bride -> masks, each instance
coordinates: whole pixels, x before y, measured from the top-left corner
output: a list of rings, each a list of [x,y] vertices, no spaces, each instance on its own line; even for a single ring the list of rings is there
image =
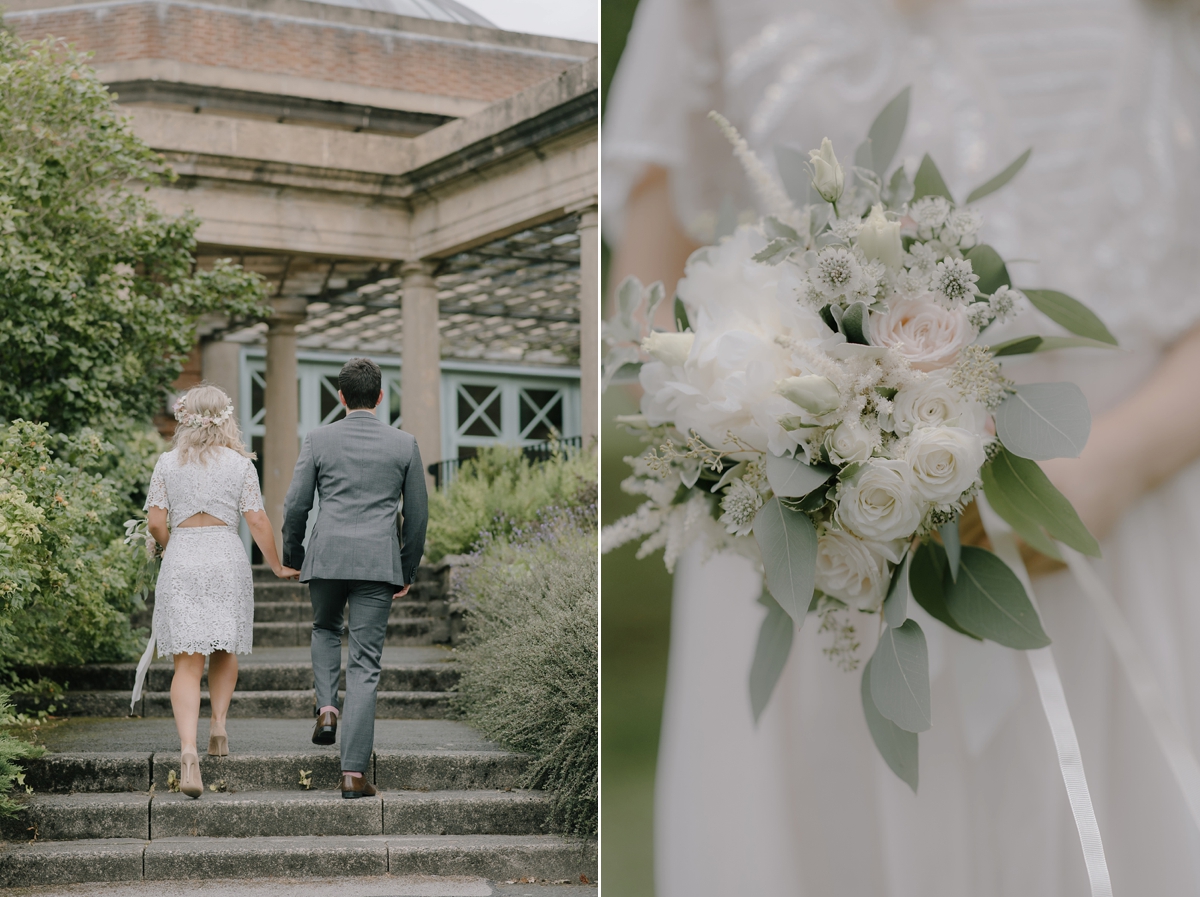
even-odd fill
[[[981,0],[643,0],[609,98],[604,131],[604,230],[616,247],[611,283],[630,275],[675,284],[691,251],[713,235],[718,209],[753,207],[742,174],[722,136],[704,117],[713,108],[728,116],[769,165],[779,144],[806,150],[827,137],[849,155],[885,103],[905,84],[913,85],[909,130],[899,155],[929,149],[956,196],[985,181],[1030,145],[1034,157],[1015,182],[980,203],[987,238],[1010,263],[1015,286],[1062,288],[1095,309],[1121,341],[1122,350],[1038,354],[1004,369],[1021,381],[1073,380],[1087,393],[1095,422],[1082,458],[1048,463],[1046,469],[1104,545],[1100,571],[1116,594],[1181,726],[1200,747],[1200,402],[1200,150],[1200,14],[1188,0],[1081,0],[1075,3]],[[683,557],[676,571],[671,647],[656,795],[656,872],[658,897],[734,894],[927,897],[1032,897],[1089,893],[1085,869],[1050,735],[1028,668],[1020,654],[921,621],[930,641],[935,727],[921,736],[920,791],[915,797],[879,760],[862,718],[858,674],[843,673],[821,653],[829,639],[806,625],[757,728],[751,718],[746,682],[762,613],[759,575],[744,559]],[[1200,836],[1091,611],[1067,573],[1056,571],[1033,581],[1078,732],[1116,895],[1200,894]],[[1026,318],[1010,334],[1053,331]]]
[[[226,717],[238,675],[237,654],[251,652],[253,635],[253,580],[250,565],[236,529],[238,514],[244,515],[252,535],[276,576],[296,580],[300,572],[280,564],[272,528],[265,511],[251,454],[245,450],[230,398],[218,387],[202,385],[187,391],[175,404],[176,427],[173,450],[160,456],[153,471],[146,503],[149,533],[165,549],[156,587],[151,640],[160,655],[173,655],[175,668],[171,688],[172,708],[181,744],[180,791],[197,799],[203,792],[197,749],[197,733],[205,659],[209,658],[208,674],[211,710],[208,752],[212,757],[228,755]]]

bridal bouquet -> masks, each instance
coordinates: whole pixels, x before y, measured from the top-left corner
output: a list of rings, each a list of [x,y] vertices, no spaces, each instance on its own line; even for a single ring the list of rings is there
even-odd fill
[[[1075,346],[1112,346],[1115,340],[1096,316],[1075,300],[1055,290],[1014,289],[1000,254],[978,239],[983,217],[969,204],[1006,184],[1030,157],[1028,152],[957,205],[928,154],[912,174],[902,165],[889,172],[908,118],[907,88],[883,110],[849,166],[842,165],[828,139],[804,161],[795,151],[778,150],[778,179],[763,166],[728,122],[715,114],[771,215],[735,228],[690,258],[674,304],[677,333],[650,327],[665,290],[629,279],[618,290],[618,313],[606,328],[605,384],[636,374],[643,390],[640,415],[621,419],[650,443],[622,487],[647,499],[635,513],[604,530],[604,551],[642,537],[639,558],[663,547],[668,567],[697,538],[717,550],[739,550],[762,564],[766,612],[751,673],[751,704],[756,719],[766,705],[791,648],[794,632],[813,614],[831,640],[826,652],[847,670],[859,666],[857,622],[874,615],[882,634],[862,671],[862,700],[870,732],[891,769],[917,789],[917,733],[932,726],[926,636],[908,612],[910,598],[935,619],[961,633],[1023,650],[1049,644],[1033,605],[1013,570],[988,550],[959,544],[958,519],[981,488],[991,506],[1033,548],[1058,558],[1055,540],[1095,556],[1099,546],[1036,461],[1080,454],[1091,425],[1081,390],[1067,382],[1015,386],[1001,371],[1005,356]],[[1016,315],[1031,304],[1075,336],[1032,335],[989,344],[988,326]]]

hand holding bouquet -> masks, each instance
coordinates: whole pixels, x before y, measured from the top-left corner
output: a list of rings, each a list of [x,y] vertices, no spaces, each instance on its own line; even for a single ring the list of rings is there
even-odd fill
[[[643,431],[650,448],[632,464],[626,490],[647,497],[636,513],[605,529],[604,551],[642,537],[640,557],[662,547],[670,568],[688,543],[700,538],[713,550],[737,550],[762,563],[767,613],[751,675],[751,701],[756,718],[765,706],[789,653],[795,630],[814,612],[833,639],[827,653],[847,670],[859,666],[855,620],[873,614],[883,632],[863,671],[862,701],[871,733],[893,771],[917,788],[917,734],[932,725],[925,633],[907,613],[910,598],[937,620],[965,635],[1025,650],[1050,643],[1018,577],[992,552],[958,542],[958,519],[981,489],[993,510],[1036,550],[1057,558],[1056,541],[1095,556],[1099,545],[1035,462],[1080,454],[1091,425],[1081,390],[1067,382],[1016,386],[1001,373],[1004,356],[1075,346],[1112,346],[1116,342],[1096,316],[1074,299],[1053,290],[1014,289],[1000,254],[978,239],[983,217],[969,204],[1001,187],[1021,170],[1029,151],[957,205],[928,154],[911,178],[903,165],[889,172],[907,120],[907,88],[883,110],[847,168],[827,140],[804,161],[793,150],[779,149],[780,184],[724,119],[716,115],[771,215],[738,227],[691,257],[674,302],[678,333],[648,331],[637,319],[652,321],[664,289],[628,280],[618,289],[619,314],[606,327],[605,383],[635,372],[644,391],[641,414],[624,422]],[[1030,336],[989,344],[987,329],[1031,305],[1065,328],[1073,336]]]

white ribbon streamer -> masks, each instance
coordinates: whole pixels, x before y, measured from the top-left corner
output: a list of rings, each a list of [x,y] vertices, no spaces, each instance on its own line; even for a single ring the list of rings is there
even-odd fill
[[[142,695],[143,684],[150,664],[155,654],[156,644],[156,635],[152,628],[148,644],[137,666],[131,702],[131,715],[135,715],[137,702],[141,699]]]
[[[1056,747],[1061,772],[1079,835],[1093,897],[1112,897],[1112,887],[1101,837],[1083,767],[1081,753],[1059,674],[1050,647],[1025,652],[1033,674]],[[990,539],[995,553],[1010,566],[1021,581],[1036,610],[1037,604],[1031,582],[1011,530],[995,513],[981,496],[978,501],[984,528]]]
[[[1115,599],[1093,567],[1084,556],[1067,546],[1059,544],[1062,554],[1079,585],[1092,604],[1130,684],[1136,700],[1149,721],[1151,729],[1178,783],[1194,822],[1200,829],[1200,766],[1190,746],[1189,740],[1171,712],[1147,659]]]

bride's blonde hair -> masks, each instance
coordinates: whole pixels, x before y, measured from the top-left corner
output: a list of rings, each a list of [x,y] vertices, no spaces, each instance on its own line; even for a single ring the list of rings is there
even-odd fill
[[[225,447],[233,450],[245,457],[254,458],[254,453],[247,451],[230,397],[217,386],[202,384],[187,391],[175,402],[174,411],[177,422],[173,443],[181,463],[196,461],[205,465],[217,447]]]

